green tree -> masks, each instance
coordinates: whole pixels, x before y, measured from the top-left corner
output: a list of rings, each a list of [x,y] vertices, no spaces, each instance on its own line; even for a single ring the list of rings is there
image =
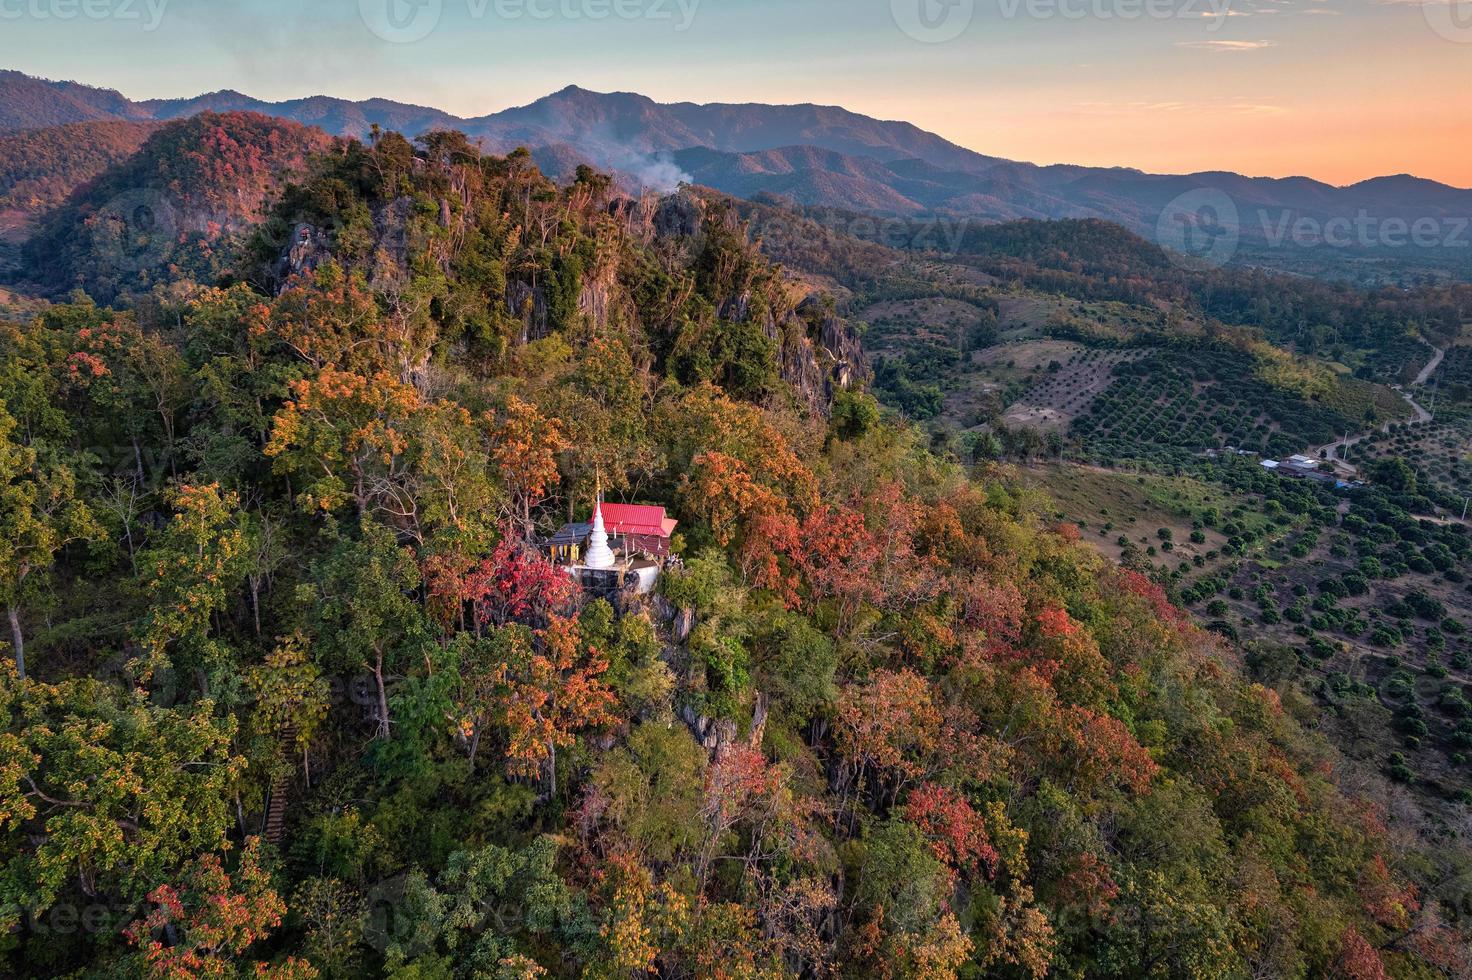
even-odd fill
[[[143,585],[151,604],[138,633],[143,653],[131,665],[138,676],[146,680],[168,665],[178,672],[201,667],[218,678],[234,670],[236,654],[228,640],[214,627],[244,583],[250,567],[249,535],[236,493],[222,492],[218,485],[183,486],[172,492],[174,518],[148,551],[140,557]]]
[[[388,682],[419,659],[430,639],[429,626],[413,593],[421,586],[419,572],[411,554],[399,545],[391,529],[365,520],[358,536],[342,535],[335,524],[324,534],[330,545],[329,555],[315,565],[308,582],[299,587],[297,601],[303,612],[308,635],[314,639],[314,653],[330,670],[348,672],[366,669],[374,681],[374,714],[378,738],[388,741],[392,736]]]
[[[162,708],[89,679],[55,684],[0,682],[0,821],[9,841],[0,856],[0,907],[11,912],[0,927],[11,928],[17,909],[45,910],[71,885],[86,894],[111,896],[126,902],[136,901],[193,855],[221,850],[231,818],[226,795],[245,763],[230,752],[235,720],[214,717],[214,705],[207,701],[182,709]]]
[[[4,601],[11,632],[12,650],[19,678],[26,678],[25,643],[22,613],[34,575],[48,571],[59,551],[70,542],[95,537],[101,532],[85,502],[80,498],[72,470],[49,456],[15,441],[16,421],[0,406],[0,601]]]

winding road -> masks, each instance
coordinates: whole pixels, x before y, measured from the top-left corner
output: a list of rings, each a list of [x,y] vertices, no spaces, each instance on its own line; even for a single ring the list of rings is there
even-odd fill
[[[1426,384],[1443,361],[1446,353],[1445,349],[1433,347],[1434,356],[1418,375],[1412,385],[1417,386],[1422,386]]]
[[[1365,439],[1374,432],[1387,433],[1392,423],[1388,422],[1376,429],[1345,438],[1319,448],[1315,452],[1316,458],[1327,460],[1338,460],[1339,464],[1352,470],[1356,468],[1338,459],[1339,450],[1347,450]],[[1411,387],[1418,387],[1426,384],[1443,361],[1446,353],[1445,349],[1433,347],[1434,355],[1418,375]],[[1416,422],[1421,423],[1429,421],[1433,418],[1432,414],[1416,401],[1410,391],[1396,386],[1396,389],[1416,413]]]

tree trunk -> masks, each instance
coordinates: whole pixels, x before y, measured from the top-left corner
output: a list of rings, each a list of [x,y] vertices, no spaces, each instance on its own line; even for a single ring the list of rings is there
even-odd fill
[[[251,596],[252,609],[255,633],[258,638],[262,635],[262,630],[260,616],[260,605],[259,601],[260,589],[260,582],[256,577],[252,576],[248,579]]]
[[[17,608],[12,602],[6,606],[12,636],[13,652],[19,678],[23,680],[26,676],[26,671],[23,633]]]
[[[376,652],[375,664],[373,670],[377,692],[379,721],[378,736],[387,741],[391,736],[389,717],[389,710],[383,673],[383,655],[381,650]]]

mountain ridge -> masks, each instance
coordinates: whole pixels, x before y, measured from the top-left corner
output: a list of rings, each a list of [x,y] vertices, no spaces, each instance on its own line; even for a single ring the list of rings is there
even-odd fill
[[[1063,163],[1041,164],[992,156],[961,145],[904,120],[890,120],[865,115],[838,105],[811,103],[780,104],[753,102],[660,102],[639,93],[623,91],[603,93],[573,84],[527,104],[477,116],[459,116],[441,109],[379,97],[357,100],[319,94],[272,102],[228,88],[189,97],[132,101],[116,90],[70,81],[46,79],[7,69],[0,69],[0,131],[16,131],[58,124],[44,121],[26,121],[18,125],[7,113],[12,94],[10,88],[19,78],[63,93],[72,102],[75,92],[91,93],[80,102],[93,102],[96,118],[110,118],[95,106],[97,98],[116,100],[121,107],[113,112],[132,111],[123,118],[170,119],[198,111],[257,111],[271,116],[304,106],[330,106],[418,114],[467,127],[470,136],[493,122],[514,118],[574,97],[585,100],[629,99],[686,117],[692,114],[741,111],[835,113],[874,125],[898,128],[943,145],[946,151],[983,161],[988,165],[1011,165],[1053,172],[1072,171],[1149,176],[1197,177],[1224,173],[1250,181],[1303,182],[1344,190],[1387,181],[1405,180],[1471,194],[1472,190],[1407,173],[1380,175],[1340,186],[1303,174],[1278,177],[1211,170],[1174,174],[1157,174],[1129,165],[1097,166]],[[738,153],[795,144],[776,144],[745,148]],[[366,131],[333,133],[346,136],[367,135]]]
[[[467,119],[438,109],[379,98],[354,101],[322,95],[271,103],[228,89],[188,98],[134,102],[114,91],[0,71],[0,132],[99,119],[179,119],[205,112],[251,111],[321,128],[331,135],[367,139],[376,129],[416,136],[431,130],[458,129],[489,152],[504,154],[524,145],[554,177],[568,178],[581,162],[617,175],[630,189],[672,190],[681,183],[699,183],[735,196],[775,193],[802,205],[860,210],[879,216],[980,220],[1102,218],[1154,239],[1180,201],[1213,206],[1251,252],[1283,245],[1279,232],[1305,217],[1322,229],[1329,222],[1370,216],[1375,234],[1357,233],[1353,243],[1310,253],[1321,242],[1289,240],[1303,249],[1276,250],[1284,264],[1397,254],[1378,232],[1384,222],[1458,221],[1472,214],[1472,191],[1406,174],[1384,175],[1340,187],[1305,176],[1255,177],[1219,170],[1157,175],[1136,168],[1026,163],[985,155],[903,121],[875,119],[838,106],[743,103],[661,103],[635,92],[599,93],[573,84],[529,104]],[[1455,261],[1459,256],[1441,248],[1437,261]]]

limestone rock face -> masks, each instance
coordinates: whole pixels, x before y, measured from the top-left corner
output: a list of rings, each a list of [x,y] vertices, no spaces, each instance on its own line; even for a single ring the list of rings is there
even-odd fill
[[[689,608],[682,608],[677,611],[673,620],[673,634],[676,643],[683,644],[687,641],[696,624],[696,615],[694,610]]]
[[[539,287],[534,288],[523,282],[515,281],[508,283],[506,298],[508,313],[522,321],[523,328],[518,341],[522,344],[545,337],[548,333],[549,309],[545,292]]]
[[[311,275],[330,255],[330,243],[325,232],[310,223],[299,223],[294,227],[290,237],[278,260],[273,276],[279,288],[295,275]]]
[[[377,280],[396,278],[407,275],[410,249],[410,224],[415,215],[416,205],[412,198],[402,196],[378,209],[374,214],[375,250],[373,278]]]
[[[700,232],[705,211],[703,204],[698,198],[688,194],[674,194],[663,199],[655,211],[653,218],[654,232],[661,237],[692,238]]]
[[[814,413],[827,416],[838,391],[848,389],[866,378],[868,371],[858,337],[844,320],[810,299],[794,314],[789,314],[778,327],[769,328],[768,335],[780,341],[781,377],[791,385]]]
[[[680,718],[691,731],[695,738],[706,750],[714,755],[719,753],[736,741],[738,730],[734,722],[724,719],[716,719],[700,714],[694,709],[688,706],[680,708]]]
[[[780,375],[796,392],[814,414],[825,416],[829,413],[832,389],[812,340],[808,335],[806,322],[794,315],[789,315],[782,324],[780,331]]]
[[[831,360],[830,377],[831,386],[829,394],[830,401],[835,389],[846,389],[865,379],[868,370],[858,337],[845,321],[831,315],[824,319],[819,332],[819,343],[824,354]]]

